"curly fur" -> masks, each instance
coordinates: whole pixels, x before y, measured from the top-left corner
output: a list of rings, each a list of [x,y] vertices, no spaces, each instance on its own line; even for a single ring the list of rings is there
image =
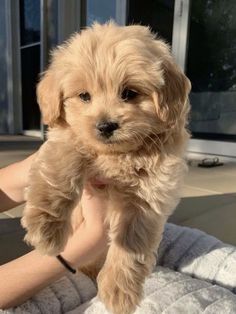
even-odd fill
[[[71,212],[80,198],[84,183],[88,178],[97,177],[102,180],[109,179],[110,183],[104,191],[109,199],[106,220],[109,225],[109,233],[110,243],[105,262],[97,278],[99,295],[101,299],[112,313],[119,314],[132,313],[141,300],[143,282],[151,270],[154,262],[153,254],[159,245],[165,222],[176,206],[179,200],[179,191],[183,175],[186,168],[183,155],[188,135],[186,128],[187,115],[189,110],[188,97],[190,86],[189,81],[173,60],[168,46],[145,27],[136,25],[121,27],[111,22],[104,25],[95,24],[91,27],[74,36],[67,42],[52,53],[52,61],[48,69],[43,75],[37,89],[38,100],[45,123],[49,125],[48,140],[41,149],[31,170],[31,184],[28,191],[28,199],[23,219],[23,224],[27,230],[26,240],[43,253],[54,256],[63,250],[71,230]],[[120,126],[108,140],[97,135],[96,124],[105,119],[118,122]],[[121,98],[122,91],[126,88],[135,90],[139,95],[129,101]],[[85,102],[78,96],[84,92],[89,92],[92,100]]]

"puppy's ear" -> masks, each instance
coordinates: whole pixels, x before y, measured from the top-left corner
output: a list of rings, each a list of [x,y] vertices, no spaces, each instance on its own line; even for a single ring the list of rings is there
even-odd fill
[[[168,128],[172,128],[180,124],[184,127],[187,119],[187,115],[189,111],[189,107],[188,96],[191,88],[191,84],[189,80],[185,75],[182,70],[175,62],[173,58],[170,53],[168,45],[161,41],[156,41],[158,51],[162,61],[162,71],[164,82],[163,86],[157,91],[158,95],[157,100],[158,98],[157,110],[159,118],[168,125]]]
[[[58,79],[55,74],[54,70],[50,69],[44,73],[40,81],[37,86],[37,99],[42,115],[43,119],[43,123],[51,127],[60,120],[61,111],[62,107],[62,93],[60,90]]]

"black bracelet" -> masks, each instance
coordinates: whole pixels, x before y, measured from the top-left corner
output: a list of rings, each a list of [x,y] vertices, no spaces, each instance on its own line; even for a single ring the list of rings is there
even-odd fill
[[[76,269],[72,268],[64,258],[59,254],[57,257],[56,255],[56,257],[65,268],[69,271],[74,274],[76,273]]]

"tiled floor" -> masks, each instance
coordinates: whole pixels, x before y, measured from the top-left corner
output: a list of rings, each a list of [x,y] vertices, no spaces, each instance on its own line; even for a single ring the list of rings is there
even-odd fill
[[[217,237],[226,242],[236,245],[236,163],[227,163],[222,166],[214,168],[200,168],[197,161],[191,161],[188,174],[186,177],[182,193],[183,197],[177,209],[174,214],[170,219],[170,221],[178,224],[200,229]],[[22,137],[12,137],[9,143],[9,137],[0,137],[0,167],[4,166],[11,163],[24,158],[36,150],[40,143],[39,139],[36,141],[32,138],[26,138],[22,143]],[[0,213],[0,219],[6,219],[5,224],[10,221],[13,222],[14,218],[19,224],[19,219],[15,218],[21,216],[23,206],[19,206],[5,213]],[[3,241],[1,229],[0,230],[0,246],[2,250]]]
[[[236,245],[236,163],[227,163],[222,166],[213,168],[200,168],[197,161],[193,161],[190,166],[188,175],[186,176],[185,183],[183,190],[183,197],[173,216],[171,217],[170,221],[179,224],[200,229],[215,236],[228,243]]]

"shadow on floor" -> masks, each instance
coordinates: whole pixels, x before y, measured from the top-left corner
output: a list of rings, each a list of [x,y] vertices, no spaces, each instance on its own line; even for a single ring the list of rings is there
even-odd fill
[[[28,253],[31,249],[31,248],[27,246],[25,242],[23,240],[25,232],[20,223],[20,218],[11,218],[7,219],[1,219],[0,222],[0,249],[1,247],[0,254],[0,265],[12,260],[24,254]]]
[[[227,193],[229,194],[224,194],[201,196],[196,196],[183,198],[177,208],[173,215],[172,215],[168,221],[178,225],[182,225],[190,227],[199,229],[218,238],[224,242],[234,245],[236,245],[236,193]]]

